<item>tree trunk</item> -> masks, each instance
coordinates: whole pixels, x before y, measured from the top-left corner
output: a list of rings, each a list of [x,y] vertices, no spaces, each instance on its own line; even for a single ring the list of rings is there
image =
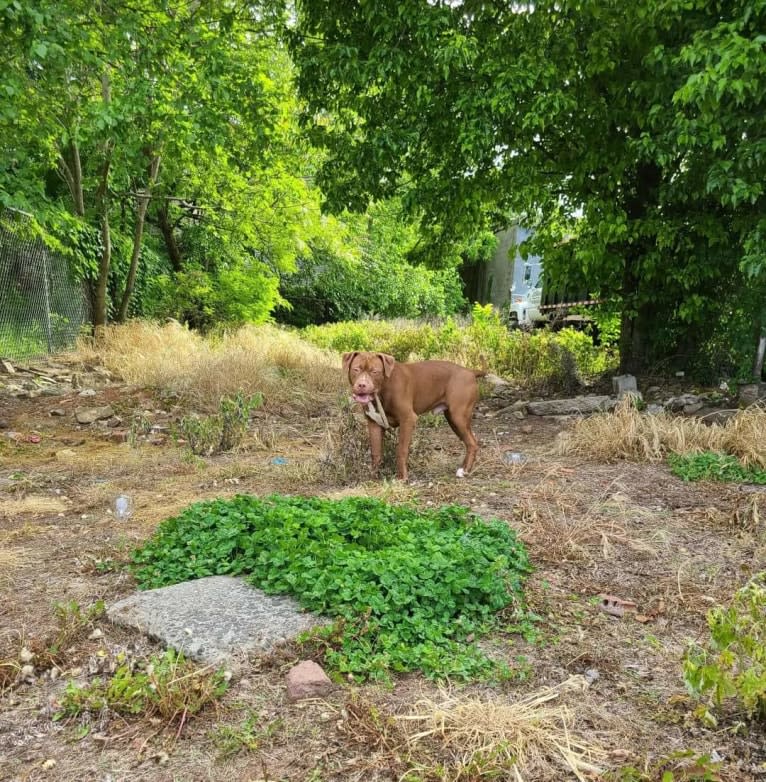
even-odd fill
[[[112,251],[109,212],[108,184],[113,146],[113,139],[107,139],[103,145],[103,159],[101,168],[99,185],[96,195],[97,208],[100,219],[102,250],[98,275],[96,283],[93,319],[94,330],[104,327],[108,319],[107,290]],[[102,76],[102,98],[105,104],[109,104],[111,98],[109,74],[105,72]]]
[[[620,337],[620,373],[625,374],[639,374],[645,367],[646,352],[645,343],[643,308],[638,303],[639,276],[637,272],[639,259],[637,249],[631,248],[632,252],[626,255],[623,273],[621,326]]]
[[[163,237],[167,253],[170,260],[173,271],[177,273],[182,270],[183,259],[174,232],[174,227],[170,220],[169,213],[169,201],[164,201],[158,211],[158,224]]]
[[[72,199],[74,212],[79,217],[84,217],[85,213],[81,160],[78,146],[76,141],[71,139],[67,150],[59,149],[59,170],[67,184]]]
[[[155,155],[151,161],[147,186],[138,197],[138,201],[132,255],[128,273],[118,315],[118,321],[123,324],[127,317],[129,303],[134,289],[143,236],[146,213],[150,198],[152,188],[156,181],[158,174],[160,162],[160,155]]]
[[[762,380],[764,361],[766,354],[766,306],[762,306],[759,315],[757,323],[757,334],[756,332],[757,342],[756,353],[753,368],[753,380],[758,383]]]

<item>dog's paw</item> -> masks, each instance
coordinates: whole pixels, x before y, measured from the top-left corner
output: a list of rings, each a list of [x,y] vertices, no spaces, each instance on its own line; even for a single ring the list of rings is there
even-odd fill
[[[456,477],[460,478],[464,478],[465,477],[465,473],[464,469],[461,467],[457,469],[456,473]]]

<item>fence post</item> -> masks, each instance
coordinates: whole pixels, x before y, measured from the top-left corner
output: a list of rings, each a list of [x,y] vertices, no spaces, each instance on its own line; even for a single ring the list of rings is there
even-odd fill
[[[52,330],[51,323],[49,277],[49,260],[47,250],[43,249],[42,255],[43,261],[44,291],[45,317],[45,321],[47,344],[49,355],[53,352]]]

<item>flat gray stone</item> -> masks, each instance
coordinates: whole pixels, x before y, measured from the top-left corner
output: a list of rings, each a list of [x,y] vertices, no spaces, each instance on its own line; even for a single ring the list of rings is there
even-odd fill
[[[290,597],[268,595],[246,583],[244,579],[225,576],[213,576],[137,593],[110,606],[106,613],[114,623],[137,629],[201,663],[217,665],[230,663],[250,652],[266,652],[280,642],[292,638],[314,626],[327,623],[325,618],[306,612]]]
[[[599,411],[605,411],[613,409],[617,402],[614,398],[607,396],[582,396],[574,398],[534,401],[527,403],[527,409],[530,414],[540,416],[550,416],[593,413]]]
[[[75,416],[77,421],[82,424],[91,424],[98,420],[111,418],[114,414],[112,407],[107,405],[99,407],[83,409],[77,409]]]

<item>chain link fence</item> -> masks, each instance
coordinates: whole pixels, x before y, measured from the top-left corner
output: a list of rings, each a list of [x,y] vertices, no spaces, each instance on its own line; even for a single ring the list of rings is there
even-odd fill
[[[0,210],[0,358],[23,360],[38,357],[71,348],[84,327],[90,322],[88,301],[82,284],[73,279],[66,257],[58,253],[51,251],[35,233],[31,217],[15,209]]]

